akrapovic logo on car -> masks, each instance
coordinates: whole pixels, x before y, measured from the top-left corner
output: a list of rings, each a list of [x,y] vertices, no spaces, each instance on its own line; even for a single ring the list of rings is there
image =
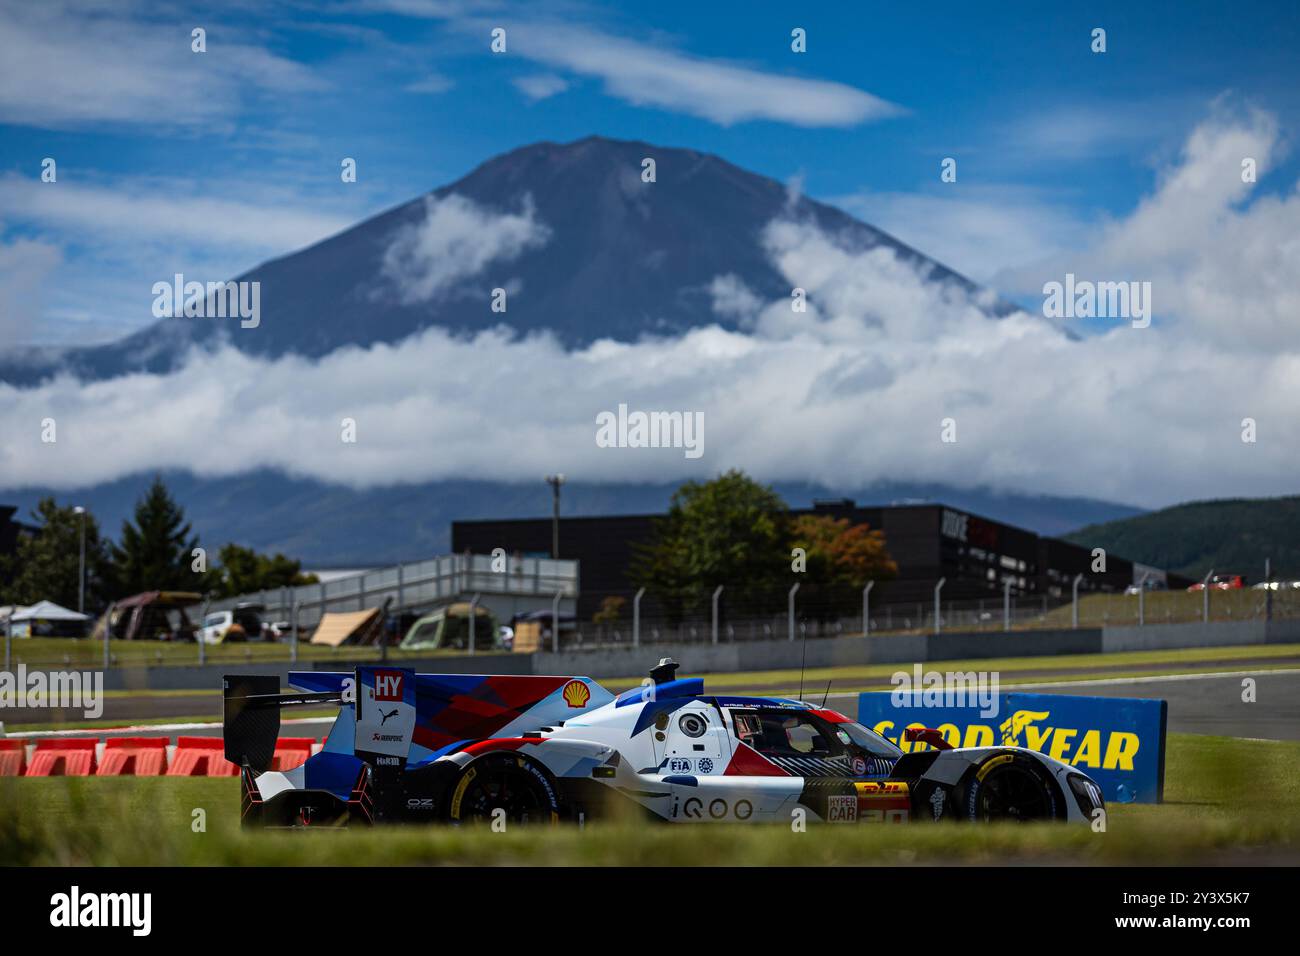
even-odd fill
[[[936,729],[952,747],[1015,746],[1033,750],[1083,771],[1101,786],[1108,801],[1160,802],[1163,787],[1166,702],[1123,698],[1096,698],[1062,695],[1002,693],[998,708],[1001,719],[986,720],[977,707],[927,707],[915,698],[900,701],[896,692],[860,694],[858,720],[906,751],[930,749],[927,744],[903,740],[905,729],[924,727]]]

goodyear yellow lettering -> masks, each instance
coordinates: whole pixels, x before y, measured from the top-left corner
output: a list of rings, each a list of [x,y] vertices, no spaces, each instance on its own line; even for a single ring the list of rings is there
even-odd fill
[[[1049,755],[1054,759],[1064,761],[1069,751],[1072,739],[1077,735],[1078,731],[1073,729],[1057,728],[1055,733]]]
[[[948,743],[955,748],[961,746],[961,732],[953,723],[946,723],[941,725],[938,729]]]
[[[1024,727],[1024,731],[1026,738],[1026,742],[1025,746],[1030,749],[1042,752],[1045,746],[1052,734],[1054,728],[1049,727],[1045,728],[1032,724],[1028,724]]]
[[[993,733],[992,728],[986,725],[972,724],[966,728],[964,747],[984,747],[993,745]]]
[[[1110,737],[1102,769],[1119,769],[1129,771],[1133,770],[1133,760],[1137,753],[1140,746],[1138,735],[1128,732],[1115,732]]]
[[[1076,766],[1081,764],[1089,767],[1095,767],[1099,764],[1101,750],[1100,731],[1096,730],[1090,730],[1085,732],[1078,748],[1070,762],[1071,764]]]

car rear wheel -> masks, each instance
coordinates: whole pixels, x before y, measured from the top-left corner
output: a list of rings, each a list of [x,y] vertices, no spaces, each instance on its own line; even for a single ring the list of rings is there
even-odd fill
[[[1055,788],[1044,772],[1032,758],[1023,754],[1002,753],[985,760],[971,775],[964,787],[962,806],[965,818],[977,822],[1017,821],[1022,822],[1060,819],[1064,811]]]
[[[448,819],[455,823],[480,822],[492,823],[498,821],[522,824],[555,823],[559,818],[559,802],[555,787],[546,772],[531,760],[514,753],[497,753],[478,758],[467,767],[456,782],[448,806]]]

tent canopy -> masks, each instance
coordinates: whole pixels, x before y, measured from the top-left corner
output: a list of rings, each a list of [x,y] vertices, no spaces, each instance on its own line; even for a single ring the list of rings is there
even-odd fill
[[[30,620],[65,621],[88,621],[91,616],[70,610],[47,600],[43,600],[33,605],[15,610],[12,614],[10,619],[15,622]]]

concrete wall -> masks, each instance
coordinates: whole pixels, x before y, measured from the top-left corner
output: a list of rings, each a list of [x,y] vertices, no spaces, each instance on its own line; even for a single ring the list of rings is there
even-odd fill
[[[671,657],[682,665],[682,674],[763,670],[790,670],[800,668],[805,652],[807,668],[874,664],[908,664],[921,661],[1090,653],[1099,653],[1102,643],[1101,629],[1082,629],[1002,633],[954,633],[935,635],[906,635],[808,640],[805,650],[798,641],[776,640],[712,644],[707,643],[661,644],[633,647],[532,654],[534,674],[576,674],[595,678],[644,676],[661,657]]]
[[[798,669],[805,660],[808,668],[878,664],[910,664],[915,662],[1106,653],[1130,651],[1300,642],[1300,619],[1271,622],[1253,621],[1021,631],[1011,632],[957,632],[807,640],[806,646],[783,639],[729,643],[682,643],[524,654],[493,653],[466,657],[435,657],[401,662],[422,672],[581,675],[598,679],[643,677],[663,657],[671,657],[682,665],[682,674]],[[223,673],[277,674],[284,682],[290,670],[351,670],[356,663],[342,654],[335,660],[304,662],[298,665],[256,663],[114,668],[105,674],[106,690],[217,688]]]
[[[219,689],[224,674],[245,674],[278,675],[284,685],[289,671],[353,671],[358,662],[342,655],[336,660],[303,661],[296,664],[256,662],[241,663],[230,662],[197,666],[118,667],[105,672],[104,686],[106,690],[147,689],[153,690]],[[532,674],[530,655],[495,653],[474,656],[436,657],[402,660],[401,665],[429,673]],[[373,660],[360,663],[378,663]]]

